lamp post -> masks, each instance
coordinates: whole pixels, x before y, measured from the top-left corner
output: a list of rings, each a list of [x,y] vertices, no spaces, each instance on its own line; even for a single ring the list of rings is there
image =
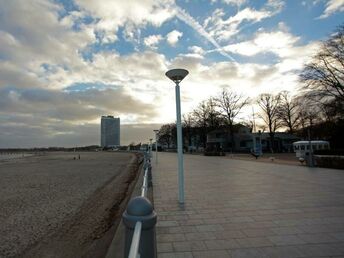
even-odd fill
[[[155,158],[155,162],[157,165],[158,161],[158,155],[157,151],[158,147],[157,135],[159,131],[160,130],[153,130],[155,133],[155,148],[156,146],[155,155],[156,153]]]
[[[176,102],[176,107],[177,129],[177,137],[178,159],[178,173],[179,195],[179,203],[183,204],[184,202],[184,178],[183,155],[183,147],[182,138],[181,117],[180,94],[180,90],[179,83],[187,76],[189,72],[187,70],[183,69],[173,69],[166,72],[165,75],[170,79],[176,84],[175,88]]]
[[[152,156],[152,140],[154,139],[149,139],[150,142],[149,147],[149,155],[151,159]]]

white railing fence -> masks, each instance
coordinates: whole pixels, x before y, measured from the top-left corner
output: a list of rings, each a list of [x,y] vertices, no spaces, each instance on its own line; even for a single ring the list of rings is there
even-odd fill
[[[125,237],[125,243],[124,258],[157,258],[156,249],[155,226],[158,217],[153,209],[153,206],[147,197],[148,188],[152,186],[151,163],[151,156],[148,152],[144,154],[144,163],[143,167],[144,171],[143,181],[141,191],[141,196],[134,197],[129,202],[126,210],[123,214],[123,222],[126,228]]]

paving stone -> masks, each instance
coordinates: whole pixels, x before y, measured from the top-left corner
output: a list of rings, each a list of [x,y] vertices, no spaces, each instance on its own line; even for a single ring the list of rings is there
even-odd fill
[[[156,226],[159,227],[169,227],[178,226],[178,225],[177,221],[166,221],[162,220],[160,221],[160,220],[158,221]]]
[[[251,229],[242,229],[242,232],[248,237],[257,237],[262,236],[275,235],[275,234],[271,229],[267,228],[253,228],[255,229],[249,228]]]
[[[300,228],[291,226],[292,227],[281,227],[271,228],[271,230],[274,234],[279,235],[287,235],[303,233],[303,232]]]
[[[185,233],[185,238],[188,240],[209,240],[216,239],[215,235],[211,232],[197,232],[193,233]]]
[[[258,247],[269,246],[273,246],[274,244],[268,239],[264,237],[252,237],[248,238],[244,238],[236,239],[237,243],[238,241],[239,246],[244,248],[247,247]]]
[[[182,242],[174,242],[173,245],[174,250],[178,252],[193,251],[199,251],[206,250],[207,248],[205,244],[201,241],[184,241]]]
[[[220,249],[224,250],[229,249],[238,248],[240,247],[238,243],[235,239],[227,240],[219,239],[221,240],[205,240],[204,242],[208,249],[212,250],[216,250]]]
[[[158,257],[161,258],[193,258],[193,256],[191,252],[174,252],[172,253],[158,253]]]
[[[157,246],[157,251],[158,253],[163,252],[173,252],[173,248],[172,243],[159,243]]]
[[[185,241],[186,239],[184,234],[158,234],[157,237],[157,242],[168,242],[181,241]]]
[[[303,240],[307,243],[326,243],[337,242],[339,241],[335,238],[325,233],[320,233],[322,234],[298,234],[297,236]]]
[[[219,224],[210,224],[208,225],[200,225],[196,226],[197,231],[200,232],[220,232],[224,231],[223,227]]]
[[[269,256],[264,256],[264,252],[263,254],[259,249],[255,248],[250,248],[246,249],[239,249],[231,250],[230,253],[231,257],[234,258],[248,258],[257,257],[262,258],[266,258]]]
[[[202,251],[192,252],[194,258],[229,258],[231,257],[229,253],[227,251],[223,250],[212,250],[210,251]]]
[[[303,244],[307,243],[300,238],[295,235],[279,235],[277,236],[269,236],[267,237],[270,241],[276,245],[293,245]]]

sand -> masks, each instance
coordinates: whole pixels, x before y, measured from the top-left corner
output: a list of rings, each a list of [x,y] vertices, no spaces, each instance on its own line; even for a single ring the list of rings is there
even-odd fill
[[[95,243],[104,236],[119,217],[119,206],[127,194],[129,184],[136,178],[138,163],[137,157],[133,154],[125,153],[97,152],[80,152],[81,160],[77,159],[79,153],[56,152],[54,153],[47,153],[43,156],[34,156],[0,162],[0,257],[102,257],[106,251],[106,243]]]

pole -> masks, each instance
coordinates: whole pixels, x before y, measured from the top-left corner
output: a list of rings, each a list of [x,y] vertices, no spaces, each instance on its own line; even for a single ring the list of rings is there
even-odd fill
[[[179,84],[180,83],[176,82],[175,92],[176,96],[176,107],[177,127],[177,138],[178,158],[178,173],[179,193],[179,203],[183,204],[184,202],[184,178],[183,157],[183,149],[182,136],[181,119],[181,115],[180,94],[180,89]]]
[[[312,151],[313,152],[312,148],[311,139],[310,132],[310,128],[308,128],[308,132],[309,148],[309,156],[308,154],[309,162],[309,167],[313,167],[313,160],[312,153],[313,155]]]
[[[152,157],[152,139],[150,139],[149,151],[149,155],[151,159]]]
[[[156,149],[155,152],[156,156],[155,154],[156,158],[155,156],[156,165],[158,162],[158,154],[157,150],[158,148],[157,143],[158,145],[157,140],[157,131],[155,131],[155,143],[156,141],[155,145]]]

